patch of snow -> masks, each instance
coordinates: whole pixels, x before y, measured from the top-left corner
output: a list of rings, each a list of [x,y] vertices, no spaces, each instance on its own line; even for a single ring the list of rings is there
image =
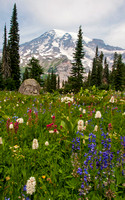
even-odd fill
[[[62,45],[60,48],[60,51],[62,55],[66,55],[69,60],[72,60],[73,58],[73,48],[67,48],[69,49],[65,50]]]
[[[56,29],[54,29],[56,35],[54,36],[57,37],[62,38],[65,34],[66,32],[62,30]]]
[[[39,56],[38,55],[34,55],[34,56],[37,60]]]
[[[55,47],[59,47],[59,44],[55,41],[53,41],[52,45]]]
[[[22,55],[25,56],[29,54],[30,54],[31,50],[29,49],[25,51],[27,52]]]
[[[21,60],[20,58],[20,64],[24,63],[23,62],[22,58]]]
[[[57,58],[61,58],[59,57],[62,55],[58,54],[53,57]]]
[[[31,58],[32,57],[28,57],[27,60],[30,60]]]

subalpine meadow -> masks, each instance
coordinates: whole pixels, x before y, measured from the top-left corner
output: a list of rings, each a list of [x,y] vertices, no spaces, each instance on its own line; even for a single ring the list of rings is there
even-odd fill
[[[105,91],[106,90],[99,91],[93,87],[91,91],[87,89],[76,94],[71,93],[66,95],[56,92],[52,94],[48,93],[37,96],[28,96],[20,94],[16,92],[0,92],[0,200],[6,200],[28,199],[37,200],[81,200],[85,199],[92,200],[104,200],[108,199],[125,200],[125,96],[123,92]]]

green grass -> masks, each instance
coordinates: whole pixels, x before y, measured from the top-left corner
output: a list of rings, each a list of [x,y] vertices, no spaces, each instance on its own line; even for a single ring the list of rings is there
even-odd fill
[[[111,91],[107,92],[91,91],[87,91],[73,95],[73,102],[67,103],[61,101],[62,96],[57,93],[53,94],[42,94],[36,97],[23,95],[15,92],[0,92],[0,136],[2,139],[2,144],[0,144],[0,200],[5,200],[5,197],[14,200],[26,198],[37,200],[73,200],[84,199],[97,200],[115,199],[124,200],[125,188],[125,147],[124,141],[121,141],[120,137],[125,138],[125,98],[123,94],[117,93]],[[102,169],[101,168],[103,156],[107,149],[105,149],[101,141],[110,141],[111,146],[109,154],[107,167]],[[30,177],[35,177],[36,182],[35,191],[32,195],[26,193],[23,189]],[[9,123],[11,122],[15,124],[17,118],[23,118],[23,123],[17,125],[17,131],[14,129],[9,129]],[[89,123],[86,126],[85,130],[78,132],[78,120],[84,120],[84,127],[86,121]],[[35,137],[38,141],[39,145],[38,149],[32,149],[32,142]],[[94,150],[96,156],[91,152],[88,145],[92,145],[92,143],[97,145]],[[100,111],[102,116],[100,119],[96,119],[95,116],[96,111]],[[75,143],[76,150],[72,149],[73,142],[77,139],[79,139],[79,143]],[[110,104],[109,100],[113,94],[115,98],[115,102]],[[84,163],[89,155],[91,158],[86,166]],[[94,126],[98,124],[98,131],[94,133]],[[78,168],[82,169],[82,174],[79,176]],[[107,134],[106,139],[102,136],[102,133]],[[80,188],[84,194],[79,196]],[[48,146],[44,145],[46,141],[50,142]],[[114,157],[110,160],[111,151]],[[68,98],[72,97],[71,94],[67,94]],[[82,113],[83,109],[85,109],[87,113]],[[94,139],[92,133],[96,136],[95,142]],[[88,192],[85,196],[85,187]],[[80,142],[80,150],[77,149]],[[53,129],[53,133],[48,132]],[[80,187],[84,184],[84,189]],[[89,167],[93,165],[93,169]],[[112,126],[109,128],[109,123]]]

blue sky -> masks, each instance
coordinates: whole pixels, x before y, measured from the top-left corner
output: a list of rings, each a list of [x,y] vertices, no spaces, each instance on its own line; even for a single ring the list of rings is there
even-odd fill
[[[9,32],[10,28],[10,21],[12,14],[14,3],[16,3],[17,7],[18,18],[20,39],[20,44],[31,40],[39,36],[45,32],[54,29],[59,29],[71,32],[77,32],[80,25],[82,26],[83,36],[84,40],[84,35],[92,39],[93,38],[103,39],[105,43],[110,45],[117,46],[121,47],[125,49],[125,0],[0,0],[0,48],[2,48],[3,42],[4,26],[6,22],[7,32]]]

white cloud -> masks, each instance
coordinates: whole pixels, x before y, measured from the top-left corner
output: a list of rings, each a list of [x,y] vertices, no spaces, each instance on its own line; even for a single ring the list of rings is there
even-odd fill
[[[107,43],[111,45],[118,46],[125,48],[125,41],[124,43],[125,39],[125,23],[121,24],[120,24],[112,26],[109,33],[105,38],[105,40]]]
[[[113,45],[118,44],[117,46],[123,46],[124,25],[123,20],[125,17],[125,0],[15,0],[1,0],[0,15],[0,47],[3,42],[3,37],[4,24],[7,23],[8,32],[9,30],[10,20],[14,3],[18,4],[17,5],[17,9],[19,25],[20,33],[21,43],[28,41],[34,37],[38,36],[47,31],[55,28],[58,29],[62,29],[68,31],[73,31],[77,32],[80,25],[82,25],[83,33],[87,36],[91,38],[97,38],[104,39],[106,43],[111,42],[109,43]],[[119,27],[119,31],[116,30],[117,26]]]
[[[46,0],[35,0],[37,1],[31,0],[27,0],[26,4],[28,5],[26,9],[30,12],[35,19],[39,20],[39,22],[50,24],[54,24],[56,26],[62,25],[63,26],[67,26],[72,24],[76,24],[79,25],[84,23],[86,26],[86,24],[90,24],[96,22],[98,22],[107,18],[113,13],[121,6],[124,1],[124,0],[96,0]]]

